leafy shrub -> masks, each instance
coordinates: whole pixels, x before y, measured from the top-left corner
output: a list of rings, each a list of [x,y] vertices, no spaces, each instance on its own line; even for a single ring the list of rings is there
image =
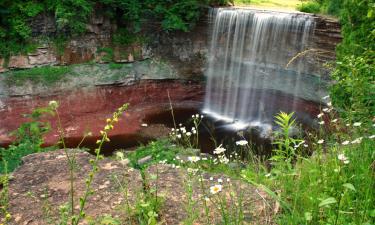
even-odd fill
[[[140,147],[135,151],[126,156],[129,158],[132,167],[139,169],[142,169],[149,166],[149,165],[160,162],[161,161],[165,159],[166,163],[170,163],[175,162],[174,158],[179,151],[179,149],[175,147],[172,147],[171,142],[170,144],[168,140],[157,140],[159,141],[152,142],[149,144],[145,146]],[[142,165],[138,165],[138,160],[139,160],[148,156],[152,156],[152,160]]]
[[[319,13],[320,11],[321,6],[318,2],[312,1],[311,2],[303,3],[297,7],[298,10],[302,12],[311,13]]]
[[[47,115],[53,115],[53,112],[49,106],[45,108],[41,108],[34,110],[31,114],[26,116],[32,121],[22,124],[13,134],[16,138],[15,142],[6,149],[4,148],[0,149],[0,157],[1,161],[0,168],[0,175],[6,171],[11,172],[20,165],[22,157],[33,153],[50,150],[47,148],[42,149],[41,146],[43,143],[43,135],[47,133],[50,129],[50,126],[48,122],[42,122],[41,119]],[[4,162],[8,162],[6,166]]]
[[[342,115],[350,119],[360,119],[371,120],[375,112],[374,100],[375,92],[374,80],[375,68],[374,64],[375,52],[375,35],[374,31],[375,27],[375,10],[371,1],[348,0],[343,3],[340,13],[342,28],[343,40],[337,49],[337,66],[332,76],[336,82],[331,88],[331,96],[335,105],[341,109]]]

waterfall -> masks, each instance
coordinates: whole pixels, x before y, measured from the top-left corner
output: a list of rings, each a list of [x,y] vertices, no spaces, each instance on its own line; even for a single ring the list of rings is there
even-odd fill
[[[310,16],[303,14],[275,12],[244,9],[221,8],[212,10],[211,14],[212,34],[208,58],[206,93],[203,112],[215,117],[232,123],[237,127],[272,123],[274,114],[281,110],[275,106],[278,94],[283,93],[292,96],[288,110],[293,112],[295,99],[302,95],[309,87],[308,83],[301,85],[301,79],[305,71],[305,62],[298,59],[292,62],[291,68],[285,68],[289,61],[297,54],[306,50],[306,43],[309,39],[314,29],[314,20]]]

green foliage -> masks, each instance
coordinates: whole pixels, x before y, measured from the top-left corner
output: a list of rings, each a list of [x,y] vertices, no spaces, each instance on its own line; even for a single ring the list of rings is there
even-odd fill
[[[340,14],[340,10],[342,5],[344,1],[340,0],[310,0],[306,2],[303,2],[299,5],[297,6],[297,10],[308,13],[317,13],[328,14],[337,16]]]
[[[352,56],[344,56],[339,62],[338,60],[336,69],[333,74],[333,78],[338,82],[331,87],[331,96],[335,106],[341,108],[341,114],[353,121],[361,120],[363,118],[371,119],[369,116],[374,115],[375,109],[375,56],[375,52],[367,50],[361,55],[359,56],[350,55]]]
[[[114,32],[112,39],[112,42],[117,45],[128,45],[132,44],[138,40],[137,36],[131,33],[126,29],[125,28],[121,28],[117,30],[115,34]]]
[[[127,155],[128,159],[130,160],[131,166],[137,169],[143,169],[147,167],[152,164],[158,163],[165,160],[165,163],[174,163],[175,161],[174,159],[179,150],[178,148],[172,146],[172,144],[167,140],[160,140],[152,142],[151,143],[145,146],[139,147],[136,151],[132,152]],[[148,156],[150,156],[153,158],[151,160],[144,164],[140,165],[138,164],[138,160],[139,160]]]
[[[51,4],[54,9],[58,30],[69,30],[72,34],[76,34],[78,35],[86,31],[86,23],[89,17],[93,10],[94,1],[86,0],[58,0]]]
[[[126,29],[122,28],[114,35],[114,42],[122,44],[128,44],[132,43],[138,38],[130,33],[137,33],[141,31],[142,25],[152,21],[166,31],[177,30],[188,31],[195,23],[206,5],[217,1],[181,0],[148,0],[144,1],[128,0],[58,0],[54,1],[48,0],[5,0],[0,2],[0,41],[3,43],[0,46],[0,57],[7,57],[16,54],[25,52],[25,47],[31,43],[32,31],[29,23],[35,17],[43,13],[55,16],[57,27],[57,37],[80,35],[86,31],[86,25],[94,11],[97,14],[105,16],[117,21],[120,26],[126,26]],[[228,1],[218,1],[222,4]],[[56,46],[59,51],[61,46]]]
[[[342,111],[342,115],[347,118],[356,119],[365,119],[369,121],[375,112],[374,101],[375,86],[374,82],[375,66],[374,68],[375,50],[375,6],[373,2],[369,0],[346,0],[342,5],[340,13],[340,20],[342,27],[343,40],[337,49],[337,66],[334,72],[333,77],[336,82],[331,89],[331,95],[334,104]]]
[[[297,7],[298,10],[302,12],[311,13],[319,13],[321,10],[321,6],[318,2],[313,1],[309,2],[303,3]]]
[[[65,36],[61,35],[58,36],[54,38],[53,37],[52,43],[53,41],[53,45],[56,50],[57,55],[61,56],[65,53],[64,52],[67,42],[67,38]]]
[[[53,110],[49,107],[44,108],[39,108],[33,111],[30,115],[26,115],[30,120],[30,122],[23,123],[13,134],[16,138],[15,142],[6,149],[0,149],[0,157],[1,161],[0,168],[0,174],[5,173],[6,169],[10,172],[17,168],[21,162],[21,158],[26,155],[34,153],[48,150],[48,148],[42,149],[41,146],[43,143],[43,135],[47,133],[50,129],[50,126],[48,122],[42,122],[41,119],[48,115],[53,115]]]
[[[30,69],[24,70],[10,71],[4,74],[5,76],[5,82],[9,85],[15,85],[20,86],[24,84],[25,82],[29,81],[33,83],[41,83],[45,85],[52,85],[61,80],[68,74],[71,72],[71,68],[67,66],[45,66],[43,67],[37,67]]]
[[[296,157],[296,146],[298,146],[301,141],[292,137],[291,135],[291,131],[295,126],[295,119],[293,119],[293,117],[294,113],[292,113],[288,114],[284,112],[281,112],[275,116],[275,123],[279,125],[280,129],[280,131],[276,132],[275,135],[275,141],[272,143],[277,145],[278,149],[274,150],[275,154],[271,159],[276,161],[283,160],[290,162],[292,158]]]

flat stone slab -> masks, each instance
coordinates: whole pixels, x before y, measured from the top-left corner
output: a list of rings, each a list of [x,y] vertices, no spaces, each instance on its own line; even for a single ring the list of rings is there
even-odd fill
[[[209,187],[217,183],[219,178],[223,180],[223,191],[218,194],[227,199],[227,207],[235,207],[238,201],[233,201],[233,196],[242,196],[242,201],[245,224],[272,224],[271,218],[274,213],[274,202],[268,198],[265,193],[246,183],[234,180],[229,180],[224,176],[204,173],[192,175],[183,168],[177,168],[171,165],[158,164],[148,168],[147,173],[150,188],[157,188],[158,195],[164,199],[158,219],[162,224],[181,224],[188,216],[186,209],[188,196],[186,190],[187,185],[190,181],[194,190],[192,198],[196,203],[193,208],[197,216],[194,224],[218,224],[222,222],[220,212],[214,203],[219,195],[211,196]],[[34,225],[55,224],[59,217],[59,207],[69,202],[70,180],[67,159],[63,149],[51,152],[33,154],[23,158],[23,164],[12,175],[9,186],[9,211],[12,216],[10,224]],[[95,176],[92,187],[94,194],[89,197],[85,209],[86,217],[80,224],[88,224],[88,220],[95,220],[106,214],[118,219],[128,225],[125,207],[126,200],[132,208],[136,200],[143,189],[142,180],[139,171],[123,165],[118,161],[109,158],[105,158],[99,162],[100,170]],[[67,150],[71,152],[76,151],[77,168],[75,174],[74,190],[75,194],[75,212],[78,212],[79,198],[85,191],[85,179],[91,168],[89,161],[93,156],[83,151]],[[206,203],[210,209],[208,220],[205,213],[203,203],[204,195],[212,199]],[[128,186],[128,198],[123,192],[120,186]],[[203,183],[199,181],[198,177],[203,177]],[[130,224],[138,224],[135,220]]]

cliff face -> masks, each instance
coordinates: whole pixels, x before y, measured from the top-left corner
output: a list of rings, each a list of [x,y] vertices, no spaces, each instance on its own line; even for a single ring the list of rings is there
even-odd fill
[[[74,67],[72,75],[62,82],[49,87],[28,82],[20,87],[4,82],[6,76],[0,75],[0,144],[5,144],[10,142],[9,132],[17,128],[25,120],[21,115],[31,112],[33,108],[44,106],[51,100],[57,100],[61,102],[63,125],[70,137],[80,137],[86,127],[97,133],[102,127],[105,118],[111,114],[115,109],[124,103],[129,102],[131,111],[122,127],[114,131],[116,135],[133,135],[140,131],[143,119],[148,115],[168,109],[169,103],[167,89],[171,93],[171,97],[175,107],[200,109],[204,97],[204,85],[200,81],[204,79],[205,68],[210,36],[210,24],[207,16],[200,21],[191,32],[155,32],[151,24],[147,25],[143,31],[150,37],[147,43],[135,43],[128,46],[112,46],[112,35],[118,26],[101,15],[94,15],[87,27],[87,34],[69,40],[61,51],[54,44],[39,39],[40,45],[35,52],[27,55],[13,56],[9,59],[8,68],[3,68],[5,59],[0,59],[0,72],[15,69],[21,69],[52,65],[69,65],[90,62],[104,63],[108,57],[108,52],[99,50],[104,47],[111,48],[113,52],[111,56],[115,62],[124,63],[122,69],[109,69],[108,64],[84,65]],[[322,70],[322,64],[335,58],[334,49],[340,39],[340,32],[338,22],[316,16],[316,24],[313,38],[308,44],[309,48],[315,49],[318,54],[305,54],[301,60],[308,60],[310,69],[315,74],[328,74]],[[34,36],[45,36],[52,35],[56,32],[55,22],[50,15],[41,15],[31,23]],[[299,108],[305,114],[317,113],[318,107],[313,101],[301,100]],[[57,138],[55,132],[47,138],[47,143],[53,143]],[[284,105],[289,97],[287,95],[284,100],[280,101],[280,105]],[[192,80],[198,80],[198,82],[182,82],[177,80]]]
[[[160,31],[155,31],[155,27],[151,24],[146,24],[143,29],[143,33],[149,37],[147,43],[136,43],[125,46],[117,46],[112,44],[112,37],[118,26],[102,15],[93,15],[87,25],[87,32],[79,37],[73,38],[64,44],[63,48],[56,49],[56,43],[49,42],[40,37],[54,36],[56,31],[56,25],[52,15],[39,15],[36,19],[31,22],[32,32],[40,44],[36,51],[27,55],[12,56],[9,60],[7,68],[4,68],[4,59],[0,59],[0,72],[10,69],[18,69],[29,68],[46,65],[68,65],[93,61],[100,62],[104,62],[103,58],[109,53],[100,50],[104,47],[111,48],[113,52],[111,56],[115,62],[131,62],[151,58],[167,60],[179,73],[181,77],[190,77],[193,75],[203,75],[205,64],[205,58],[208,51],[210,38],[210,22],[207,14],[197,24],[193,30],[189,32],[184,32],[176,31],[168,33]],[[326,62],[335,58],[335,46],[341,41],[340,32],[340,27],[337,21],[323,17],[313,16],[316,23],[313,37],[307,44],[307,49],[312,49],[316,50],[302,57],[302,60],[306,60],[310,62],[309,71],[316,73],[321,74],[322,70],[322,63]]]

